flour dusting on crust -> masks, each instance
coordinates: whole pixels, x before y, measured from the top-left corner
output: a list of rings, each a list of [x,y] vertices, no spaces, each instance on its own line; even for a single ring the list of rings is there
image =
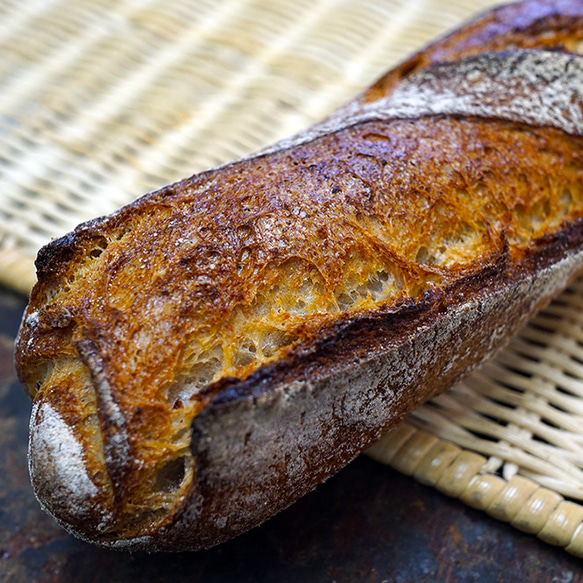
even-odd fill
[[[65,422],[59,414],[49,403],[40,401],[34,404],[31,419],[29,458],[30,473],[35,491],[44,483],[50,483],[50,488],[44,488],[44,492],[51,492],[46,509],[51,513],[52,507],[66,506],[77,509],[77,514],[82,514],[90,499],[98,494],[98,489],[91,479],[87,471],[82,446],[75,436],[72,429]]]
[[[322,136],[370,121],[388,121],[396,119],[413,119],[433,115],[475,116],[487,119],[502,119],[541,127],[548,126],[576,135],[583,135],[583,115],[579,105],[583,99],[583,57],[575,54],[563,54],[552,51],[517,50],[506,53],[489,53],[470,56],[455,62],[440,63],[426,68],[404,79],[398,89],[389,96],[370,103],[352,102],[334,113],[325,121],[250,156],[250,158],[298,146]]]

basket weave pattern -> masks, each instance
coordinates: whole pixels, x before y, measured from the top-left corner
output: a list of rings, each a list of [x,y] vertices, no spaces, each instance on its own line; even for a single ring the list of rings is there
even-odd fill
[[[583,279],[579,279],[541,313],[496,357],[464,381],[415,411],[408,420],[386,435],[369,450],[371,457],[389,464],[398,470],[488,513],[552,544],[563,546],[573,553],[583,557],[583,507],[574,501],[583,500]]]
[[[34,283],[33,261],[39,247],[91,217],[107,213],[149,190],[257,150],[314,123],[357,94],[404,57],[474,13],[495,4],[490,0],[243,0],[3,0],[0,9],[0,282],[26,293]],[[372,456],[425,483],[583,557],[583,492],[583,281],[577,282],[533,321],[506,350],[463,383],[425,405],[370,450]]]

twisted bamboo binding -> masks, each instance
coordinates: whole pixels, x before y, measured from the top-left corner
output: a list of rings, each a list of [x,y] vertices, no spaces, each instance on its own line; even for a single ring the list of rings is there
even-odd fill
[[[429,485],[525,532],[535,534],[547,543],[564,547],[572,554],[583,556],[583,506],[575,502],[583,499],[583,277],[573,284],[532,321],[506,349],[463,382],[419,409],[405,422],[386,435],[368,451],[370,456],[425,484]]]
[[[134,197],[163,184],[255,151],[321,119],[410,53],[479,10],[494,6],[495,1],[353,0],[155,0],[146,4],[137,0],[7,0],[0,8],[0,281],[26,294],[34,282],[33,260],[39,247],[87,218],[113,210]],[[369,455],[439,490],[576,555],[583,556],[583,472],[583,283],[581,279],[541,314],[502,354],[460,385],[426,405],[372,448]]]

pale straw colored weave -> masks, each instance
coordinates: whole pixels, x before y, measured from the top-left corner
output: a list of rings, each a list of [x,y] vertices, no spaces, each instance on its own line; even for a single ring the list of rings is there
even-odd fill
[[[386,435],[369,450],[369,455],[394,467],[398,470],[488,513],[552,544],[562,546],[574,554],[583,557],[583,506],[574,502],[583,500],[583,277],[573,284],[532,321],[506,349],[463,382],[437,397],[413,413],[408,420]]]
[[[107,212],[156,187],[251,152],[306,127],[356,95],[398,61],[469,16],[494,4],[489,0],[137,0],[0,0],[0,282],[27,293],[34,281],[33,260],[40,246],[86,219]],[[465,382],[427,404],[370,450],[371,455],[416,478],[539,537],[583,557],[583,488],[583,282],[576,283],[546,310],[500,356]]]

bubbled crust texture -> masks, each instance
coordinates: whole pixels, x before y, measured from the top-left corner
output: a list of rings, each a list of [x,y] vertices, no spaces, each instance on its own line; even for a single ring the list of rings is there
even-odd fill
[[[583,39],[581,32],[581,20],[583,16],[583,9],[579,0],[539,0],[528,2],[516,2],[484,14],[408,59],[382,77],[359,97],[359,102],[373,102],[384,97],[394,91],[402,78],[432,64],[456,60],[464,57],[489,51],[506,51],[513,48],[564,50],[572,52],[581,52],[581,43]]]
[[[66,435],[72,467],[61,467],[56,453],[49,466],[31,453],[31,474],[41,502],[65,527],[92,541],[135,548],[195,548],[215,544],[264,520],[348,462],[388,426],[437,391],[443,389],[496,347],[574,274],[582,237],[579,226],[583,210],[583,139],[552,128],[527,127],[514,121],[441,116],[365,122],[327,134],[290,149],[282,149],[201,174],[150,194],[111,215],[86,224],[40,251],[37,263],[39,277],[18,340],[17,362],[20,376],[35,402],[30,448],[46,443],[46,435]],[[370,102],[378,92],[387,97],[405,69],[474,49],[477,39],[494,47],[514,45],[577,46],[582,36],[580,2],[532,3],[485,17],[415,58],[415,64],[388,75],[359,99]],[[66,487],[54,488],[54,473],[71,474],[82,469],[86,500],[75,503]],[[310,414],[310,408],[334,407],[334,391],[348,403],[372,389],[377,397],[362,397],[377,405],[343,406],[344,415]],[[434,344],[444,355],[458,343],[459,360],[449,370],[446,357],[414,362]],[[458,325],[436,338],[432,332],[449,309]],[[400,385],[394,374],[404,360],[415,373]],[[477,324],[485,331],[483,337],[471,332]],[[478,307],[492,302],[491,313]],[[305,421],[305,432],[293,430]],[[269,504],[259,504],[258,491]]]

